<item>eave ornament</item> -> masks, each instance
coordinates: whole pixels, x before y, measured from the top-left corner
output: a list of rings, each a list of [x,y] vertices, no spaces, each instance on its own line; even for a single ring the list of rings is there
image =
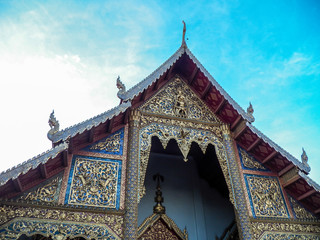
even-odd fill
[[[60,121],[56,120],[54,113],[54,109],[50,115],[48,123],[49,123],[50,129],[47,134],[48,139],[52,141],[53,139],[53,135],[57,133],[59,130],[60,124],[59,126],[59,122]]]
[[[311,170],[309,165],[308,162],[308,157],[303,147],[302,150],[301,160],[304,166],[305,164],[307,171],[307,173],[311,171],[309,170]]]
[[[247,113],[253,120],[250,122],[254,122],[255,119],[254,119],[253,115],[254,109],[250,101],[249,104],[249,105],[247,109]]]
[[[119,99],[123,100],[125,99],[126,89],[125,85],[121,80],[119,75],[116,81],[116,85],[119,90],[118,91],[117,95]]]

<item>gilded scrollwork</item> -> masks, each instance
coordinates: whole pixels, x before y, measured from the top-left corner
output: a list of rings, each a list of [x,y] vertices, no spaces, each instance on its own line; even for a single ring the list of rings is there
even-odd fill
[[[42,186],[38,187],[38,188],[33,190],[33,189],[25,194],[21,195],[23,196],[18,197],[18,200],[33,201],[44,203],[49,203],[56,202],[58,198],[59,191],[59,187],[61,184],[61,180],[62,180],[60,176],[59,176],[52,179],[51,179]]]
[[[122,237],[122,231],[123,217],[118,215],[104,214],[84,212],[79,212],[63,210],[53,209],[40,208],[30,207],[23,207],[2,205],[0,208],[0,226],[5,224],[12,220],[17,218],[22,219],[22,218],[41,219],[46,222],[49,222],[50,220],[65,221],[83,223],[107,224],[118,236]],[[0,229],[3,229],[3,225]]]
[[[48,237],[51,236],[52,239],[61,240],[65,239],[68,237],[83,237],[87,239],[106,239],[115,240],[120,238],[114,234],[112,232],[108,227],[102,224],[87,224],[64,222],[52,220],[51,221],[37,220],[32,219],[16,219],[11,222],[4,227],[2,232],[0,232],[0,237],[3,239],[17,239],[20,235],[25,234],[29,236],[39,233]]]
[[[183,238],[178,237],[174,232],[169,230],[167,226],[160,220],[158,220],[138,239],[141,240],[150,240],[159,239],[176,240],[180,240]]]
[[[284,240],[282,239],[291,240],[319,240],[319,235],[309,234],[302,234],[284,233],[266,233],[259,239],[264,240]]]
[[[288,212],[277,178],[273,177],[260,176],[254,175],[248,175],[244,175],[248,190],[250,202],[252,210],[254,217],[273,217],[288,218],[289,216]]]
[[[177,77],[169,82],[167,86],[162,89],[143,105],[140,109],[143,112],[163,115],[167,115],[179,118],[187,119],[191,119],[205,122],[214,123],[222,123],[217,117],[215,117],[209,109],[194,93],[179,77]]]
[[[264,171],[268,170],[261,164],[252,157],[244,150],[241,148],[239,148],[239,149],[241,160],[242,163],[244,168],[252,170],[260,170]]]
[[[91,152],[96,152],[109,154],[118,155],[122,155],[123,147],[124,129],[120,129],[120,130],[105,138],[90,146],[84,148],[83,150],[85,150]]]
[[[84,157],[76,156],[73,160],[73,164],[70,176],[70,184],[69,184],[66,196],[66,204],[97,207],[112,208],[119,208],[121,176],[121,161],[116,160],[88,157]]]
[[[306,236],[313,236],[311,237],[318,236],[315,239],[319,239],[320,234],[320,226],[318,225],[309,224],[289,223],[282,223],[260,222],[251,222],[251,226],[253,233],[254,240],[255,239],[265,239],[264,236],[266,236],[271,235],[269,236],[275,235],[280,233],[283,234],[285,233],[287,236],[297,234],[295,235]],[[315,238],[296,238],[299,239],[313,239]],[[281,239],[296,239],[294,238],[288,238],[285,237]],[[268,239],[270,238],[265,238]]]
[[[308,211],[304,208],[295,200],[291,197],[289,197],[290,202],[295,216],[298,219],[306,219],[315,220],[318,219],[314,216]]]
[[[150,152],[151,148],[151,139],[153,136],[157,136],[165,149],[170,139],[175,139],[180,150],[186,162],[192,142],[197,143],[203,152],[204,154],[209,143],[215,146],[216,152],[230,192],[232,192],[231,190],[230,179],[226,159],[225,151],[224,146],[220,141],[216,134],[208,130],[204,130],[192,128],[182,127],[178,125],[167,125],[156,123],[151,123],[140,130],[140,163],[139,170],[140,168],[139,191],[139,198],[143,197],[145,192],[144,183],[144,179],[145,175]]]

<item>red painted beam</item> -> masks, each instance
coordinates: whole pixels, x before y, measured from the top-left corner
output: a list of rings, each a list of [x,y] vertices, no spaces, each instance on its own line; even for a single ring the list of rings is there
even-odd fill
[[[201,99],[205,99],[206,96],[211,89],[212,85],[210,81],[208,81],[208,83],[204,91],[201,96]]]
[[[42,164],[42,162],[39,166],[40,173],[41,177],[46,179],[48,176],[47,170],[45,164]]]
[[[227,99],[222,99],[222,100],[217,107],[214,112],[216,114],[220,113],[219,112],[223,107],[227,101],[225,100]]]
[[[68,165],[68,153],[69,152],[65,151],[62,153],[62,165],[65,167],[69,166]]]
[[[269,161],[275,157],[278,153],[278,152],[274,150],[272,153],[263,160],[262,161],[263,164]]]
[[[314,189],[312,189],[310,190],[297,198],[297,200],[301,201],[302,200],[308,197],[317,191]]]
[[[258,137],[248,148],[247,151],[249,152],[250,151],[258,145],[261,141],[262,140]]]
[[[113,118],[109,120],[107,124],[107,128],[106,131],[107,133],[111,133],[113,126],[114,118]]]
[[[235,128],[242,118],[241,115],[239,115],[236,120],[232,123],[231,127],[230,127],[232,131],[234,128]]]
[[[92,143],[94,139],[95,129],[94,127],[89,130],[88,142],[91,143]]]
[[[189,85],[193,85],[192,84],[195,80],[196,79],[199,72],[200,71],[198,67],[195,67],[192,73],[189,78]]]
[[[14,188],[17,190],[15,191],[22,192],[23,190],[22,185],[20,180],[18,179],[20,178],[17,178],[13,180]]]
[[[297,175],[291,179],[285,183],[284,182],[283,187],[286,187],[292,184],[301,178],[299,177],[301,176]]]
[[[241,134],[242,136],[242,134],[247,128],[247,126],[245,125],[234,135],[234,139],[237,139]]]
[[[281,176],[290,170],[294,167],[294,164],[290,163],[292,164],[290,164],[279,172],[278,175]]]

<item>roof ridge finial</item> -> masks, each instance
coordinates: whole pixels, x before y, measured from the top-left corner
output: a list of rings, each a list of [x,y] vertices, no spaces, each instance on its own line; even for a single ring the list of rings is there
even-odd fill
[[[184,21],[185,20],[182,20],[183,26],[184,24],[183,29],[182,44],[182,46],[186,46],[185,38],[186,30],[186,25]]]
[[[120,98],[122,101],[125,97],[126,89],[125,84],[121,81],[120,76],[118,76],[116,81],[116,85],[118,89],[119,89],[117,94],[118,98]]]

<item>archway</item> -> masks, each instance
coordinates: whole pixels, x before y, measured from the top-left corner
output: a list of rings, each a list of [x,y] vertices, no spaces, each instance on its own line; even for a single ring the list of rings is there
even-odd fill
[[[146,193],[139,204],[139,209],[138,220],[140,225],[144,219],[151,214],[154,203],[155,182],[152,179],[153,175],[159,172],[165,179],[162,190],[164,198],[164,206],[166,207],[167,215],[173,219],[180,229],[186,227],[189,234],[189,239],[214,239],[223,235],[230,227],[230,223],[234,223],[235,216],[233,206],[229,200],[229,191],[221,168],[218,160],[215,148],[212,144],[208,144],[204,153],[197,143],[192,142],[186,163],[175,139],[170,139],[165,149],[156,134],[151,141],[151,150],[145,177],[145,181]]]

